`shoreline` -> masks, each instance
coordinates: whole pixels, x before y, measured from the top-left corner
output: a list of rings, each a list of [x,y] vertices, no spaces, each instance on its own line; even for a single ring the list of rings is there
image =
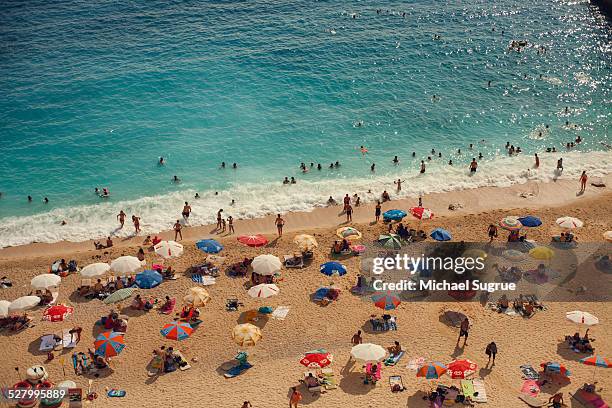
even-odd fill
[[[577,195],[578,182],[564,179],[552,182],[530,181],[524,184],[517,184],[507,187],[482,187],[439,193],[424,194],[423,205],[433,210],[436,216],[424,226],[426,230],[436,223],[436,219],[452,216],[466,216],[493,210],[535,209],[561,207],[577,200],[595,199],[603,195],[609,194],[612,181],[612,175],[607,175],[601,178],[607,187],[600,188],[589,185],[583,195]],[[368,203],[354,208],[352,223],[346,223],[341,205],[315,208],[311,211],[288,212],[281,215],[285,220],[285,232],[289,233],[299,231],[321,229],[346,225],[372,223],[375,203]],[[214,224],[183,228],[183,241],[190,242],[205,238],[224,238],[252,234],[277,235],[274,223],[275,214],[251,219],[235,219],[234,224],[236,233],[231,235],[227,233],[217,233]],[[75,242],[63,241],[51,243],[34,243],[0,249],[0,260],[12,260],[25,257],[60,256],[69,253],[93,251],[93,239]],[[395,208],[406,210],[418,204],[414,198],[402,198],[383,203],[382,212]],[[114,237],[114,248],[140,246],[147,234],[127,237]],[[164,239],[174,239],[173,230],[163,230],[149,235],[157,235]],[[451,204],[461,204],[462,208],[452,211],[447,208]],[[409,215],[405,219],[408,225],[413,224],[417,221]],[[519,194],[533,195],[525,198]]]

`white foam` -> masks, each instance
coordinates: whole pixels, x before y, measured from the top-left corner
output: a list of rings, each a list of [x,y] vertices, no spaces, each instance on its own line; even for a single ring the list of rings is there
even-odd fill
[[[393,180],[399,178],[405,179],[400,197],[414,196],[422,194],[491,186],[503,187],[535,180],[546,182],[553,181],[557,157],[563,157],[565,170],[559,178],[577,180],[582,170],[586,170],[591,177],[604,176],[612,172],[612,152],[560,152],[540,154],[541,166],[539,170],[529,170],[533,164],[533,157],[522,155],[514,157],[501,156],[489,161],[481,161],[478,172],[470,177],[466,163],[450,166],[444,161],[428,163],[427,172],[421,175],[416,167],[409,169],[399,167],[397,173],[370,177],[312,181],[300,181],[295,185],[283,185],[279,183],[243,184],[236,185],[216,196],[211,192],[200,192],[202,198],[193,199],[195,192],[190,190],[120,202],[109,201],[94,205],[59,208],[46,213],[29,216],[4,218],[0,227],[0,247],[21,245],[36,242],[79,241],[110,236],[124,237],[134,232],[129,218],[133,213],[141,217],[142,235],[153,234],[162,230],[168,230],[180,215],[184,201],[189,201],[193,210],[189,225],[201,225],[215,223],[217,209],[224,208],[225,216],[231,215],[236,219],[255,218],[270,214],[294,211],[308,211],[324,205],[330,195],[340,202],[345,193],[358,193],[364,202],[376,200],[384,188],[394,195]],[[116,215],[122,208],[128,215],[125,228],[117,231]],[[68,225],[60,226],[61,220],[66,220]],[[236,200],[235,206],[228,205],[232,199]],[[370,188],[374,193],[368,194]]]

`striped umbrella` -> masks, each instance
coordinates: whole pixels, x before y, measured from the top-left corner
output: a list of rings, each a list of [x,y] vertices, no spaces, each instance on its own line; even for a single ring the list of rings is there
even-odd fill
[[[603,357],[595,355],[592,356],[583,358],[579,360],[582,364],[589,365],[599,367],[608,368],[612,367],[612,365],[609,360]]]
[[[391,310],[396,309],[401,302],[399,298],[396,293],[390,292],[385,293],[372,295],[371,299],[373,300],[375,306],[384,310]]]
[[[232,332],[232,338],[237,345],[244,346],[253,346],[262,338],[262,334],[260,328],[254,325],[249,323],[236,325]]]
[[[43,320],[54,322],[62,321],[74,312],[74,308],[64,305],[55,305],[57,306],[52,306],[46,309],[43,313]]]
[[[512,216],[508,216],[499,221],[499,226],[502,228],[509,231],[515,231],[520,230],[523,226],[519,220],[518,217]]]
[[[430,219],[434,217],[434,214],[432,210],[428,208],[420,207],[413,207],[409,209],[410,212],[415,218],[423,220],[424,219]]]
[[[260,284],[250,288],[247,292],[251,297],[256,298],[267,298],[278,294],[280,290],[275,284]]]
[[[583,226],[583,222],[579,219],[574,217],[564,216],[566,217],[557,218],[556,223],[559,227],[567,229],[572,229],[579,228]]]
[[[346,268],[343,264],[334,261],[330,261],[325,263],[320,266],[320,272],[328,276],[333,276],[331,275],[339,276],[344,276],[347,272]]]
[[[224,247],[217,241],[213,239],[204,239],[197,242],[196,243],[196,247],[202,251],[206,253],[219,253]]]
[[[295,235],[293,242],[303,251],[311,251],[315,248],[318,247],[318,243],[315,238],[311,235],[305,234],[301,234],[296,236]]]
[[[184,249],[182,244],[175,241],[169,241],[163,240],[154,246],[155,253],[165,259],[174,258],[178,257],[182,254]]]
[[[300,360],[300,364],[310,368],[324,368],[331,364],[333,360],[333,355],[324,350],[312,350],[314,351],[306,352],[304,357]]]
[[[443,364],[439,362],[432,362],[434,363],[427,364],[422,366],[417,370],[416,377],[422,377],[428,379],[437,379],[445,373],[447,372],[447,367]]]
[[[395,234],[384,234],[379,236],[378,241],[381,245],[382,247],[392,249],[400,249],[402,245],[401,239],[399,235]]]
[[[460,359],[458,360],[454,360],[447,365],[447,368],[450,373],[451,378],[456,379],[463,379],[473,374],[477,368],[477,364],[470,360],[466,359]]]
[[[103,302],[106,304],[118,303],[132,296],[132,295],[135,290],[134,288],[124,288],[116,291],[106,298]]]
[[[247,235],[239,236],[237,239],[239,242],[245,245],[252,247],[258,247],[266,245],[269,241],[262,235],[258,234],[256,235]]]
[[[165,325],[160,331],[161,335],[165,337],[172,340],[183,340],[189,337],[193,333],[193,329],[189,323],[185,322],[174,321]]]
[[[212,299],[208,293],[204,288],[198,287],[193,287],[188,290],[188,294],[183,298],[184,303],[196,307],[204,306]]]
[[[337,228],[336,235],[339,237],[345,239],[351,239],[356,240],[361,238],[362,237],[362,233],[356,229],[352,227],[342,227],[338,229]]]
[[[118,355],[125,347],[124,338],[124,333],[110,331],[106,331],[99,335],[94,343],[95,350],[95,354],[104,357],[110,357]]]

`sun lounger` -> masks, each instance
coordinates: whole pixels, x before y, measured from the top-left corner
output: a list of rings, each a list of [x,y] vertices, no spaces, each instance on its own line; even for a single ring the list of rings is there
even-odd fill
[[[63,348],[72,348],[76,347],[76,342],[73,338],[73,334],[71,334],[69,329],[63,329],[62,334],[62,338]]]
[[[232,378],[240,375],[252,367],[251,363],[245,362],[245,363],[237,365],[229,369],[224,375],[225,378]]]
[[[288,314],[291,307],[287,306],[278,306],[273,312],[271,315],[272,318],[279,320],[284,320]]]
[[[389,382],[390,388],[392,392],[399,392],[404,390],[405,388],[403,384],[402,377],[398,375],[394,375],[396,376],[390,376],[389,378]]]
[[[405,353],[406,352],[402,350],[401,352],[396,355],[391,356],[387,358],[384,362],[385,365],[388,366],[395,366],[404,355]]]
[[[522,393],[517,397],[520,399],[524,402],[529,406],[535,408],[544,407],[548,405],[548,401],[543,401],[537,398],[527,394]]]
[[[284,255],[284,264],[286,268],[303,268],[304,266],[304,262],[302,257],[297,258],[299,260],[297,261],[296,261],[296,257],[291,255]]]
[[[520,368],[523,375],[522,377],[525,379],[530,379],[535,380],[539,379],[539,375],[537,371],[530,365],[521,365]]]
[[[595,408],[609,408],[609,405],[597,394],[589,393],[582,389],[576,390],[578,391],[571,396],[586,407]]]
[[[46,334],[41,337],[41,343],[39,347],[39,351],[48,352],[48,351],[57,350],[62,348],[62,343],[60,339],[60,341],[56,341],[56,336],[53,334]]]
[[[477,378],[472,380],[474,391],[473,401],[479,403],[487,403],[487,396],[485,384],[483,379]]]

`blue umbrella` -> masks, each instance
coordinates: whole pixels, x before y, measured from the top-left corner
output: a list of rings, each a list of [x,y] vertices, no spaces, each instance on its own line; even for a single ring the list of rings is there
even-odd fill
[[[346,268],[345,266],[338,262],[331,261],[323,264],[320,267],[320,272],[328,276],[336,275],[341,276],[345,275],[347,273]]]
[[[202,251],[208,253],[219,253],[224,247],[220,243],[213,239],[205,239],[201,240],[196,243],[196,247]]]
[[[436,229],[432,231],[430,235],[434,240],[439,241],[448,241],[452,239],[450,232],[444,229],[440,228],[436,228]]]
[[[155,287],[161,283],[163,279],[162,275],[158,272],[154,270],[146,270],[141,273],[137,274],[135,278],[136,285],[140,288],[145,289],[149,289]]]
[[[383,220],[388,221],[393,221],[391,220],[397,221],[402,220],[407,214],[407,213],[401,210],[397,209],[391,209],[393,210],[389,210],[384,213],[383,214]]]
[[[522,217],[518,218],[518,219],[523,226],[528,227],[537,227],[541,225],[542,225],[542,221],[537,217],[533,216],[524,216],[526,217]]]

